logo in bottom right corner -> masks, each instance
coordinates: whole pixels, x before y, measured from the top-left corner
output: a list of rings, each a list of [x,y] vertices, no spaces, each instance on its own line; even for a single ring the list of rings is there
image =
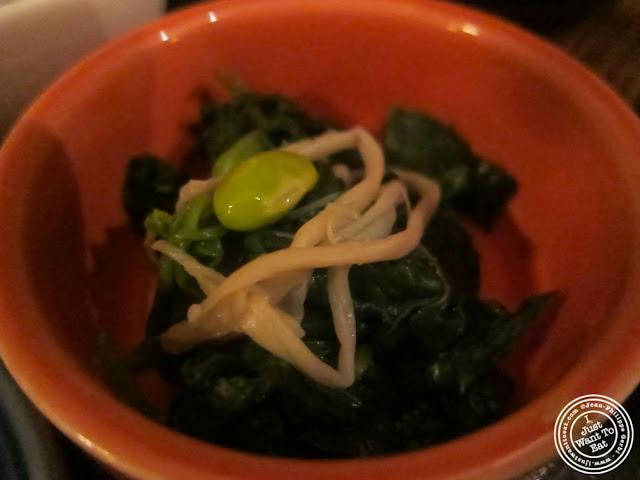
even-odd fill
[[[579,397],[568,403],[560,413],[557,418],[554,429],[554,439],[556,448],[564,462],[577,471],[588,474],[601,474],[609,472],[619,466],[629,454],[632,448],[634,436],[633,424],[629,415],[622,405],[611,398],[601,395],[593,394]]]

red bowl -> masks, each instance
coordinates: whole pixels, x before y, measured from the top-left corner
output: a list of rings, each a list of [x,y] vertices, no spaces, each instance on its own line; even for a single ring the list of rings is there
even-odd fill
[[[53,423],[90,453],[125,475],[139,479],[300,479],[506,479],[529,470],[554,456],[553,425],[564,404],[576,397],[595,392],[623,401],[640,379],[640,124],[628,106],[588,70],[539,38],[492,17],[448,3],[423,0],[275,0],[236,0],[205,3],[165,18],[113,42],[70,70],[28,109],[0,149],[0,222],[4,246],[0,251],[0,355],[25,392]],[[315,113],[349,125],[358,123],[377,133],[389,108],[398,105],[422,110],[455,127],[478,154],[505,166],[520,181],[521,188],[495,234],[477,236],[483,255],[484,293],[509,303],[529,292],[561,289],[566,296],[556,315],[529,336],[510,363],[519,385],[519,408],[512,414],[488,428],[433,448],[373,459],[321,461],[268,458],[215,447],[168,430],[125,405],[104,383],[94,359],[95,338],[101,330],[110,333],[124,352],[141,338],[154,278],[137,238],[127,229],[120,196],[126,162],[135,154],[149,151],[178,162],[185,149],[185,125],[198,118],[200,92],[223,99],[220,73],[236,75],[249,89],[286,94]]]

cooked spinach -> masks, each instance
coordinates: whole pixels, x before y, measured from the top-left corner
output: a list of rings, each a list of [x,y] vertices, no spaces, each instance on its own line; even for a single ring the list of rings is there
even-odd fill
[[[306,114],[293,103],[287,99],[278,96],[264,95],[248,92],[240,92],[235,96],[233,101],[219,104],[205,104],[201,111],[201,121],[196,130],[202,150],[210,162],[214,162],[221,154],[229,149],[239,138],[253,131],[259,131],[263,133],[268,146],[272,148],[278,147],[284,142],[290,142],[317,135],[326,130],[327,124],[317,120]]]
[[[423,114],[396,109],[390,114],[384,132],[383,144],[389,164],[414,169],[439,181],[445,198],[418,247],[403,259],[353,266],[349,277],[357,320],[356,383],[345,389],[330,388],[313,382],[244,336],[205,344],[179,355],[166,355],[158,345],[156,336],[184,317],[189,304],[201,301],[204,295],[180,267],[168,259],[159,259],[161,283],[148,324],[148,339],[132,357],[131,365],[157,368],[177,391],[169,412],[161,418],[169,427],[212,442],[257,453],[303,457],[357,457],[386,454],[443,442],[497,420],[507,412],[513,382],[495,367],[530,323],[553,298],[553,294],[531,297],[512,313],[498,303],[478,298],[480,276],[478,255],[459,217],[464,214],[488,229],[516,190],[516,181],[501,168],[478,158],[451,127],[445,126]],[[154,163],[150,173],[135,175],[141,161],[133,161],[129,178],[152,178],[148,186],[132,181],[125,182],[125,202],[134,222],[146,211],[146,230],[188,251],[200,261],[226,274],[261,254],[288,247],[296,230],[346,187],[330,168],[332,162],[359,162],[356,152],[348,152],[319,165],[319,182],[285,219],[246,234],[223,229],[211,211],[211,202],[197,198],[177,214],[167,205],[169,196],[173,199],[180,174],[168,173]],[[230,103],[205,105],[197,132],[204,163],[210,163],[246,133],[260,130],[273,146],[320,133],[330,126],[307,115],[290,101],[280,97],[247,93],[235,96]],[[339,347],[333,328],[326,292],[326,270],[317,269],[311,279],[302,323],[307,346],[325,362],[335,364]],[[398,223],[403,223],[403,210],[398,209]]]
[[[176,202],[180,187],[186,182],[187,178],[158,157],[151,155],[140,155],[130,160],[127,168],[123,188],[123,205],[131,224],[138,230],[144,230],[144,219],[155,209],[166,211],[172,211]]]
[[[388,165],[395,165],[417,171],[438,181],[442,187],[445,200],[457,211],[476,221],[481,226],[489,230],[505,204],[517,191],[517,182],[502,167],[482,160],[472,151],[466,141],[461,138],[451,126],[445,125],[419,112],[395,109],[390,114],[385,125],[383,141]]]

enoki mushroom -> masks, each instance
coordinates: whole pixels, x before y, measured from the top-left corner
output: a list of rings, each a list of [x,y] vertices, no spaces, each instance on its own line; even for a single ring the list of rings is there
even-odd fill
[[[183,352],[202,342],[236,334],[246,334],[264,348],[285,361],[313,380],[331,387],[347,387],[355,381],[356,322],[348,278],[349,269],[353,265],[401,258],[417,246],[429,221],[437,209],[441,191],[435,182],[414,172],[394,170],[397,179],[382,184],[385,166],[382,150],[377,141],[362,128],[357,127],[343,132],[329,132],[314,138],[287,145],[282,149],[303,155],[315,161],[342,149],[358,148],[364,164],[363,177],[297,231],[289,248],[266,254],[246,264],[227,277],[201,264],[185,252],[163,240],[154,241],[152,248],[173,259],[195,278],[206,296],[202,302],[191,306],[185,320],[174,325],[161,336],[163,348],[172,353]],[[309,278],[315,268],[327,268],[328,293],[335,331],[340,345],[337,368],[333,368],[315,355],[302,340],[304,333],[301,323]],[[405,230],[391,234],[396,218],[396,207],[404,203],[409,210]],[[185,186],[180,198],[181,205],[191,193],[215,189],[217,181]],[[419,199],[413,207],[409,204],[409,190],[418,195]]]

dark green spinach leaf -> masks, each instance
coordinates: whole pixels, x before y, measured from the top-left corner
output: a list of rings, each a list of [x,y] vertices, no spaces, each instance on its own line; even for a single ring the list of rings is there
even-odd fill
[[[445,202],[450,203],[455,210],[468,216],[484,228],[489,229],[495,220],[501,213],[506,202],[516,193],[517,183],[505,170],[498,165],[486,162],[475,155],[469,146],[452,127],[443,124],[420,112],[395,109],[390,113],[385,124],[383,142],[388,164],[417,171],[438,181],[442,188]]]

